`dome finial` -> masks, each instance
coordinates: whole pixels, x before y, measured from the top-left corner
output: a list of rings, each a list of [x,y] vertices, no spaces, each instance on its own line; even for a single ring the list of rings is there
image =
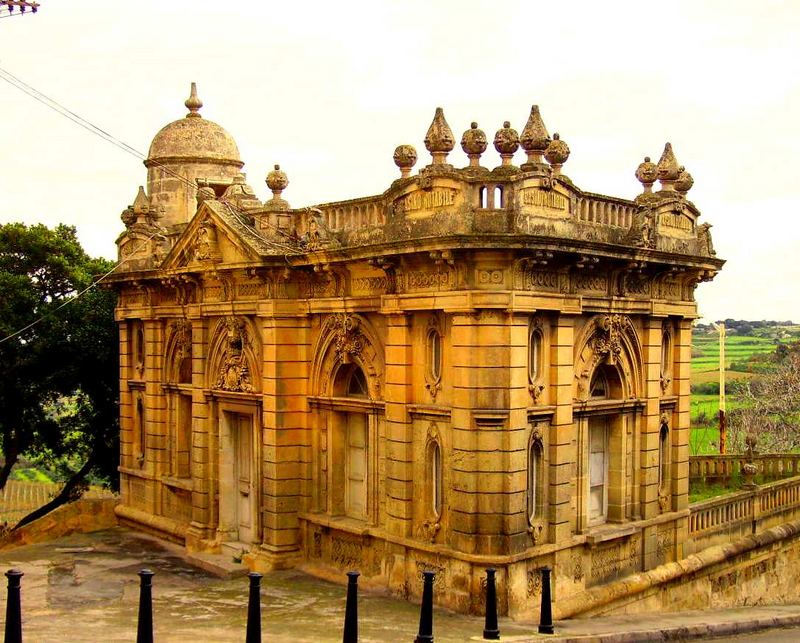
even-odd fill
[[[203,102],[198,98],[197,93],[196,82],[191,83],[190,97],[185,102],[185,106],[189,109],[189,113],[187,114],[187,118],[193,117],[202,118],[198,111],[203,107]]]

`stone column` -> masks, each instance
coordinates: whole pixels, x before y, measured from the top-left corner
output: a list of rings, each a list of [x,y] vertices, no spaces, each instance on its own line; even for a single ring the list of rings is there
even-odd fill
[[[269,555],[278,556],[298,551],[300,540],[298,513],[307,509],[311,480],[311,442],[308,403],[311,352],[308,316],[276,316],[259,319],[263,343],[262,384],[263,398],[262,421],[262,550]],[[273,565],[280,565],[280,561],[272,560]]]
[[[412,463],[413,457],[412,424],[409,417],[407,405],[413,399],[412,384],[412,370],[413,366],[411,329],[412,316],[403,313],[386,315],[387,334],[386,338],[385,377],[386,467],[386,528],[389,533],[399,536],[410,537],[412,528],[413,488],[413,476]]]

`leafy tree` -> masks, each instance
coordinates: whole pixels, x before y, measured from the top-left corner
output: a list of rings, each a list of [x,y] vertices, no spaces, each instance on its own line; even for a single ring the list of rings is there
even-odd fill
[[[78,243],[75,227],[60,225],[52,230],[42,225],[0,224],[0,366],[3,376],[0,386],[0,444],[4,457],[0,473],[0,489],[4,488],[12,468],[22,456],[61,468],[67,480],[64,490],[50,505],[49,510],[69,500],[81,491],[88,475],[92,474],[114,483],[118,458],[118,353],[114,309],[116,297],[113,292],[98,287],[87,289],[97,277],[109,271],[114,264],[100,258],[90,258]]]
[[[755,438],[758,450],[765,452],[788,452],[800,449],[800,343],[795,343],[778,354],[777,368],[749,382],[740,396],[744,406],[729,412],[730,435],[732,446],[738,450],[743,450],[747,436]]]

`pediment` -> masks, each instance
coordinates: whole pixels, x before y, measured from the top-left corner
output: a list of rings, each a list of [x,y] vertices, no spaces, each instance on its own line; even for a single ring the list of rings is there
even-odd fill
[[[261,253],[246,240],[237,228],[221,214],[213,202],[205,202],[200,207],[163,262],[162,269],[177,269],[188,268],[200,270],[261,260]]]

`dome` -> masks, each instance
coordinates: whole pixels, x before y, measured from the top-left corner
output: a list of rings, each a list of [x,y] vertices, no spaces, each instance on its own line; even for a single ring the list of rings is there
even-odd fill
[[[168,124],[158,132],[151,143],[145,165],[150,161],[176,160],[181,159],[219,163],[242,167],[238,148],[232,136],[218,124],[203,118],[199,113],[202,103],[197,96],[195,83],[192,83],[190,97],[185,103],[190,112],[185,117]]]

